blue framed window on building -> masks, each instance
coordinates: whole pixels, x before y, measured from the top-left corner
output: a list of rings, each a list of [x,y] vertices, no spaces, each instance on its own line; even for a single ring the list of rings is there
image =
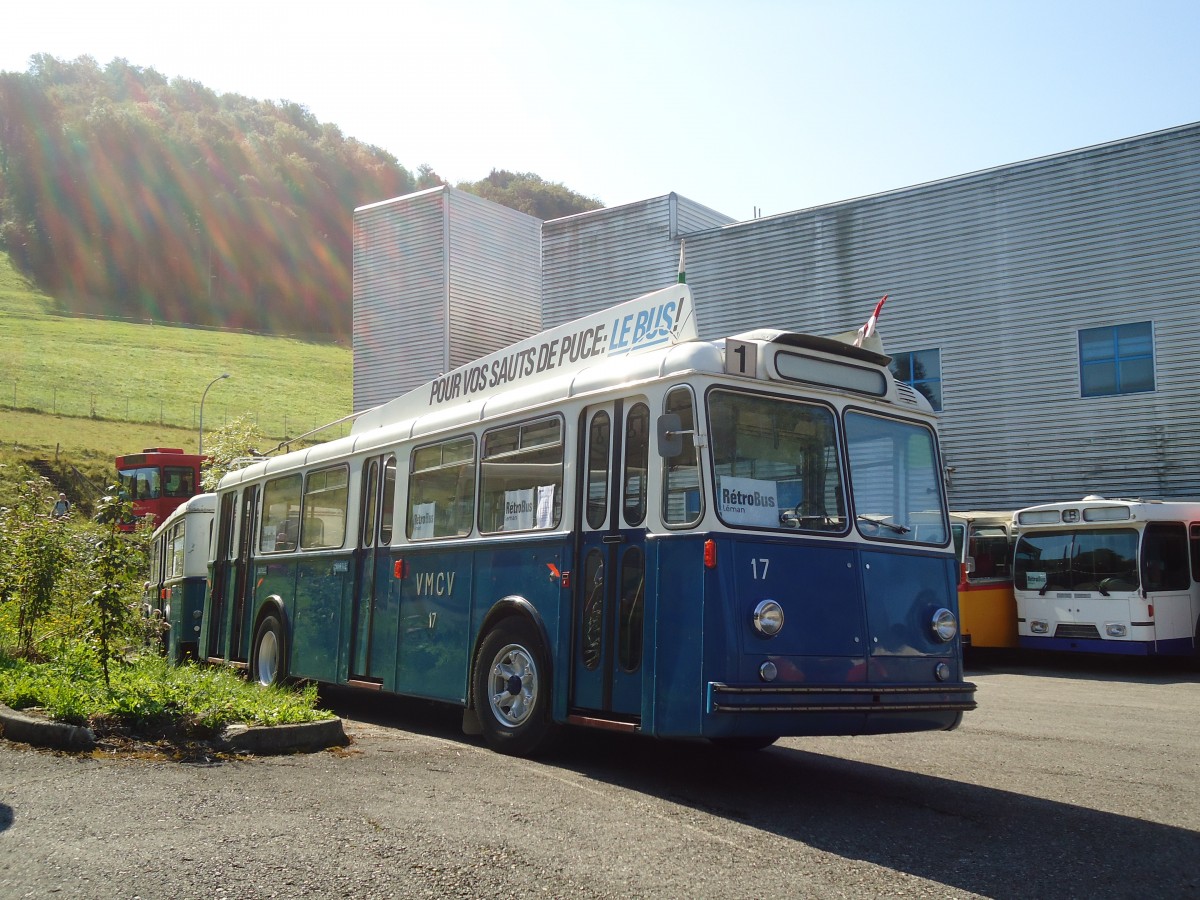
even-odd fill
[[[1091,397],[1150,391],[1155,391],[1153,322],[1134,323],[1078,330],[1081,397]]]
[[[895,378],[912,386],[927,398],[935,411],[942,411],[942,386],[939,349],[927,349],[917,351],[893,353],[890,367]]]

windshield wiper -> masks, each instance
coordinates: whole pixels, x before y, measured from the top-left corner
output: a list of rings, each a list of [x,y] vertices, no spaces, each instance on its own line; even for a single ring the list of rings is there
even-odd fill
[[[891,522],[862,514],[857,514],[856,519],[859,521],[864,521],[879,527],[883,527],[899,534],[907,534],[911,529],[907,526]]]
[[[825,514],[800,514],[799,507],[782,510],[779,515],[780,524],[792,528],[806,527],[815,529],[830,528],[841,528],[843,519],[841,515],[833,516]]]

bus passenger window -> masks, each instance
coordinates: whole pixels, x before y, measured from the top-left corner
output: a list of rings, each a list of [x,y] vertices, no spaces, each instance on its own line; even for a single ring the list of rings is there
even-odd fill
[[[295,549],[299,528],[302,475],[295,474],[268,481],[264,487],[259,552],[270,553]]]
[[[610,420],[607,411],[598,411],[591,420],[588,439],[589,445],[587,471],[586,512],[585,518],[589,527],[595,529],[603,527],[606,519],[609,481],[610,429]]]
[[[340,466],[333,468],[309,473],[306,480],[301,531],[301,549],[315,549],[341,547],[345,540],[348,496],[348,466]]]
[[[408,502],[407,535],[412,540],[469,535],[474,509],[475,471],[475,440],[473,436],[465,436],[418,448],[412,454]],[[394,501],[395,458],[389,460],[385,477],[392,485],[385,492],[384,523],[388,530],[384,542],[390,542],[390,526]]]
[[[397,466],[395,456],[390,456],[385,464],[380,527],[380,545],[389,545],[392,540],[393,521],[395,506],[396,472]],[[472,502],[469,506],[473,506]]]
[[[649,409],[645,403],[637,403],[631,409],[626,419],[623,485],[623,502],[626,525],[637,526],[644,521],[646,514],[649,425]]]
[[[664,412],[678,415],[681,423],[682,452],[677,456],[664,460],[662,506],[663,521],[669,526],[685,526],[695,523],[700,517],[702,509],[699,468],[696,455],[694,401],[691,390],[685,386],[671,389],[666,398]]]
[[[482,532],[491,533],[556,528],[560,520],[562,504],[563,464],[562,421],[557,417],[520,425],[504,427],[485,433],[481,464],[479,525]]]
[[[184,522],[180,521],[172,529],[168,541],[170,557],[168,574],[172,577],[184,577],[185,544]]]
[[[361,515],[362,526],[359,541],[361,547],[370,547],[374,545],[376,529],[378,475],[379,467],[378,460],[372,459],[368,464],[364,480],[363,495],[363,511]]]
[[[1189,568],[1189,549],[1186,528],[1180,523],[1159,522],[1147,524],[1143,540],[1143,583],[1147,591],[1185,591],[1190,589],[1191,583]]]

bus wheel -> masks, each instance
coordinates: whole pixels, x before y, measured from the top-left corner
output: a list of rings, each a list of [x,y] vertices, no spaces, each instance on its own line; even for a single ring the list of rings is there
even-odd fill
[[[548,714],[550,689],[546,656],[541,639],[532,623],[522,617],[509,617],[499,622],[484,638],[477,657],[474,672],[474,695],[476,709],[485,741],[494,751],[510,755],[526,756],[547,748],[557,731]]]
[[[764,749],[771,746],[778,740],[777,736],[744,737],[738,736],[726,737],[710,738],[711,743],[716,747],[726,752],[752,752]]]
[[[256,632],[251,673],[253,679],[265,686],[281,683],[285,676],[284,660],[285,656],[285,641],[280,620],[272,613],[262,619]]]

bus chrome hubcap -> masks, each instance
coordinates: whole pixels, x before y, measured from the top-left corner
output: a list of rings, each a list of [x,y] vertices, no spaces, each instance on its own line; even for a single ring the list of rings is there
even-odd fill
[[[261,684],[268,685],[274,682],[278,669],[278,643],[274,632],[267,632],[260,642],[257,659],[258,680]]]
[[[511,727],[516,727],[524,723],[531,715],[537,696],[538,685],[537,672],[531,655],[523,646],[513,644],[505,647],[497,654],[491,669],[488,686],[489,704],[493,714],[502,723]]]

